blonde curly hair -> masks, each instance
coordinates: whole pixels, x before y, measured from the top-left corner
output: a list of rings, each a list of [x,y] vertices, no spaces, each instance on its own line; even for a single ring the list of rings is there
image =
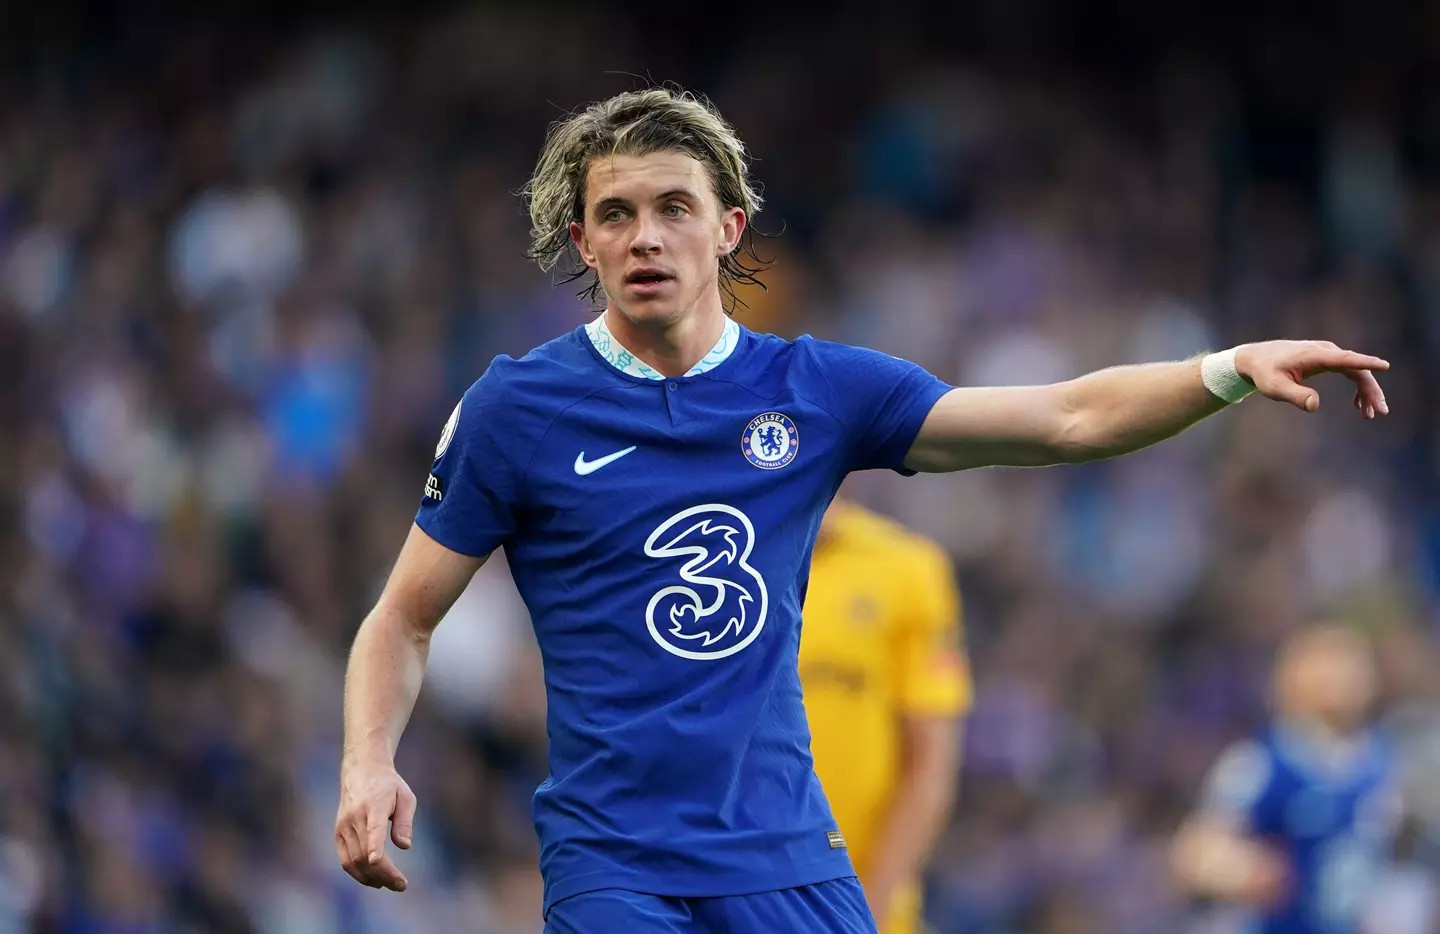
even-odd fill
[[[548,272],[567,256],[575,268],[564,281],[574,281],[589,273],[573,247],[569,231],[572,222],[583,223],[587,174],[591,159],[601,156],[622,155],[640,156],[658,152],[680,152],[695,158],[706,167],[719,200],[725,208],[738,207],[752,222],[764,203],[757,185],[750,179],[744,143],[708,100],[678,89],[659,87],[622,93],[591,105],[551,126],[533,173],[522,192],[527,204],[531,223],[529,256]],[[737,299],[733,287],[737,283],[761,285],[756,275],[768,265],[754,254],[750,225],[737,248],[720,260],[720,281],[733,305]],[[593,302],[598,298],[598,279],[581,292]]]

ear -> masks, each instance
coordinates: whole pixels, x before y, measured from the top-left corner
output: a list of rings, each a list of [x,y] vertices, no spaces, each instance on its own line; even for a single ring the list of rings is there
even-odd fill
[[[597,265],[594,253],[591,249],[582,224],[578,222],[572,222],[569,227],[570,237],[585,264],[592,269]]]
[[[717,245],[717,256],[723,257],[732,254],[739,244],[747,223],[747,219],[743,210],[737,206],[725,210],[721,219],[721,236],[720,241]]]

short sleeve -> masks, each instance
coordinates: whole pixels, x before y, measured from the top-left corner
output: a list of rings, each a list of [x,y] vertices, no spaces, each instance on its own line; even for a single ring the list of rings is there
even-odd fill
[[[461,398],[443,429],[415,521],[435,541],[456,552],[477,557],[489,555],[515,531],[521,469],[514,463],[515,433],[506,427],[514,408],[507,404],[504,380],[493,365]]]
[[[906,589],[900,602],[902,616],[895,631],[899,706],[906,713],[914,715],[957,716],[968,712],[972,702],[973,688],[963,644],[960,597],[949,558],[939,547],[927,547],[906,555],[906,566],[898,577]]]
[[[1254,831],[1259,823],[1260,805],[1273,776],[1273,765],[1270,753],[1259,742],[1245,741],[1231,745],[1219,758],[1206,779],[1201,798],[1200,811],[1207,816],[1216,817],[1234,822],[1249,831]]]
[[[827,389],[833,415],[842,421],[850,435],[850,470],[889,469],[908,475],[915,473],[902,465],[924,421],[936,402],[952,388],[914,363],[873,350],[806,338],[796,342],[807,348]]]

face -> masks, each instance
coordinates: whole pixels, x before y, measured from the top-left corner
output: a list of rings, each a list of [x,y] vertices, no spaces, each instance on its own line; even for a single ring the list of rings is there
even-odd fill
[[[1358,639],[1347,633],[1317,633],[1293,646],[1283,659],[1280,675],[1282,690],[1288,697],[1287,705],[1295,714],[1317,718],[1336,732],[1346,733],[1356,729],[1364,722],[1377,690],[1377,673],[1369,651]]]
[[[740,208],[722,208],[704,164],[686,154],[663,152],[639,156],[610,156],[594,158],[588,168],[584,223],[571,223],[571,236],[586,264],[595,270],[609,303],[637,325],[668,326],[711,304],[720,308],[719,260],[736,248],[746,220]]]

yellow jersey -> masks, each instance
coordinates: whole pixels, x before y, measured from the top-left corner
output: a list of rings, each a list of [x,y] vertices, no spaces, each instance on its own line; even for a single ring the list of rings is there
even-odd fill
[[[972,687],[962,645],[959,595],[948,554],[937,544],[856,505],[841,502],[832,506],[814,553],[803,613],[800,671],[816,769],[861,881],[865,880],[874,845],[893,804],[902,765],[901,716],[961,716],[971,705]],[[919,879],[894,894],[888,917],[877,919],[882,934],[912,934],[921,928]]]

